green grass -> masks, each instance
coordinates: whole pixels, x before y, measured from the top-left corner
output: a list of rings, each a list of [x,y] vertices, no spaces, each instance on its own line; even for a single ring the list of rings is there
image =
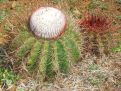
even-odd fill
[[[87,68],[91,71],[96,70],[98,69],[98,65],[94,64],[89,65],[89,68]]]
[[[115,52],[121,52],[121,45],[118,46],[114,48],[112,48],[112,51]]]
[[[0,0],[0,3],[4,3],[8,2],[8,0]]]
[[[54,4],[59,4],[57,3],[64,1],[62,0],[52,0],[51,2]]]
[[[116,84],[120,87],[121,87],[121,80],[118,80]]]
[[[100,1],[101,0],[91,0],[91,1],[88,6],[87,9],[90,10],[94,9],[99,8],[103,10],[107,10],[108,8],[108,4],[105,3]]]
[[[121,0],[117,0],[115,1],[119,4],[121,4]]]
[[[22,12],[24,8],[22,7],[24,6],[19,3],[16,3],[16,4],[15,8],[16,12],[21,13]]]
[[[0,67],[0,85],[5,84],[8,86],[10,86],[16,82],[16,81],[20,78],[16,76],[18,75],[16,75],[9,69]]]
[[[92,86],[97,86],[100,82],[100,80],[96,78],[93,78],[89,77],[88,80]]]
[[[117,19],[121,20],[121,15],[117,16],[116,15],[116,19]]]
[[[8,14],[8,10],[4,9],[0,9],[0,23],[7,17],[9,13]]]
[[[118,39],[119,40],[115,43],[118,44],[110,50],[115,53],[116,52],[121,52],[121,36],[120,35],[114,38]],[[121,30],[120,29],[116,31],[116,33],[121,34]]]

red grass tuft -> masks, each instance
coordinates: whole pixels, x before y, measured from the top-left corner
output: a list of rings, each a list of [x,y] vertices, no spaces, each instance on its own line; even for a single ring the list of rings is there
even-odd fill
[[[113,20],[109,17],[105,16],[107,15],[102,14],[98,14],[86,13],[82,19],[80,19],[78,23],[80,27],[85,28],[89,31],[95,32],[98,33],[102,33],[110,31],[116,30],[117,27],[112,25]]]

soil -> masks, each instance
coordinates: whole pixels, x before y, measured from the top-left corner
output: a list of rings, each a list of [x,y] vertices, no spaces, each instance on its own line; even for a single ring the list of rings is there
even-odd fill
[[[95,57],[91,56],[86,57],[80,62],[72,67],[71,71],[68,75],[58,74],[54,82],[53,83],[41,82],[40,82],[39,86],[38,84],[34,84],[35,88],[34,87],[34,91],[121,91],[121,52],[119,53],[112,54],[109,56],[107,56],[103,55],[100,60],[99,58],[98,60],[98,64],[94,64],[94,60],[97,60]],[[52,3],[52,0],[8,0],[9,1],[3,2],[5,3],[0,3],[0,9],[6,9],[7,11],[7,17],[1,22],[0,23],[0,31],[3,30],[4,30],[4,26],[7,24],[10,28],[10,32],[15,32],[13,33],[12,34],[12,39],[17,34],[19,30],[18,29],[22,26],[26,26],[28,22],[29,18],[33,11],[34,11],[40,7],[45,6],[51,6],[56,7],[65,11],[68,10],[72,10],[73,13],[75,18],[81,17],[87,10],[87,8],[86,8],[90,2],[90,0],[73,0],[78,2],[73,3],[71,2],[67,3],[64,1],[61,3]],[[102,2],[108,5],[108,7],[104,12],[114,16],[121,16],[121,4],[118,4],[114,1],[116,0],[102,0]],[[32,78],[28,77],[28,75],[24,74],[27,76],[22,76],[23,78],[19,81],[17,86],[19,86],[22,84],[26,84],[28,80],[33,80]],[[116,23],[121,24],[121,19],[115,19]],[[14,87],[14,90],[8,90],[10,91],[14,91],[15,89]],[[57,1],[55,0],[53,0],[53,1]],[[119,35],[118,33],[119,37],[121,34]],[[115,34],[114,37],[116,36]]]

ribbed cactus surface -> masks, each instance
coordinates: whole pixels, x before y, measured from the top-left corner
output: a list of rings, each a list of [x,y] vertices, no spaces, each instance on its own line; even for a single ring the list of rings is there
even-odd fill
[[[46,78],[50,78],[54,76],[57,72],[66,73],[68,73],[69,72],[70,64],[74,63],[78,61],[80,57],[81,44],[80,33],[74,31],[74,26],[70,24],[69,23],[64,33],[60,38],[52,40],[49,40],[38,38],[37,37],[33,35],[34,34],[26,29],[22,31],[19,32],[17,36],[13,39],[10,45],[10,47],[12,51],[16,51],[15,53],[16,57],[22,60],[23,59],[26,64],[27,69],[31,72],[33,72],[36,70],[38,70],[43,77]]]

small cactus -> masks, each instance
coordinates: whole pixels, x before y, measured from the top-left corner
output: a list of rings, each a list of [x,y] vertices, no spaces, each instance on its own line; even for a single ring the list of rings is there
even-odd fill
[[[20,31],[18,35],[13,39],[10,45],[10,47],[12,50],[12,51],[16,50],[16,57],[20,59],[24,59],[26,61],[26,65],[29,71],[35,74],[36,73],[35,71],[39,72],[43,77],[47,79],[52,78],[58,72],[64,73],[68,73],[69,71],[70,63],[74,63],[78,61],[80,57],[80,53],[81,48],[80,43],[81,45],[80,35],[81,34],[75,31],[76,27],[72,22],[69,16],[69,20],[67,17],[67,24],[66,23],[64,14],[57,9],[49,7],[45,8],[44,7],[39,10],[41,11],[37,10],[38,13],[32,13],[35,14],[31,16],[30,21],[30,27],[32,31],[33,32],[31,32],[26,29],[22,31]],[[44,14],[42,14],[43,20],[41,20],[41,15],[39,12],[42,11],[40,12]],[[36,14],[40,14],[40,15],[36,17]],[[36,22],[32,20],[34,20],[35,18]],[[49,13],[49,17],[48,16],[48,11]],[[53,22],[53,18],[55,18],[54,20]],[[65,29],[66,24],[67,26]],[[50,17],[51,16],[52,14],[52,17]],[[56,17],[57,14],[57,19]],[[47,19],[46,21],[44,20]],[[44,16],[45,14],[45,18]],[[63,31],[63,35],[62,33]]]

